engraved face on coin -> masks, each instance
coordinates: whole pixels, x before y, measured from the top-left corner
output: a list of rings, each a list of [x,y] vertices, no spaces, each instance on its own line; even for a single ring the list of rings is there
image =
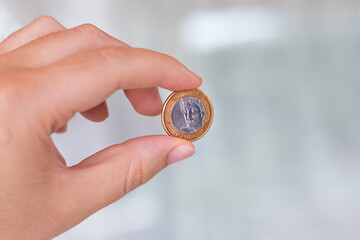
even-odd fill
[[[177,130],[183,133],[192,133],[198,130],[202,125],[204,121],[206,113],[203,105],[201,101],[194,97],[189,97],[182,98],[176,102],[171,112],[171,119],[173,124]]]
[[[209,98],[199,89],[192,89],[190,90],[186,90],[174,92],[167,99],[164,104],[162,112],[162,123],[166,132],[171,136],[182,138],[190,141],[194,141],[202,137],[209,129],[211,125],[213,117],[213,109]]]

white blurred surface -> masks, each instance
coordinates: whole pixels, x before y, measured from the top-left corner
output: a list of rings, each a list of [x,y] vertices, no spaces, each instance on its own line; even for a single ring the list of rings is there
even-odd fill
[[[216,0],[208,1],[127,0],[87,1],[3,0],[0,4],[0,34],[1,38],[40,15],[51,15],[69,28],[89,21],[112,35],[134,46],[153,49],[172,55],[204,78],[203,89],[213,101],[215,113],[213,127],[203,139],[195,143],[197,154],[187,161],[171,166],[148,183],[122,199],[95,214],[73,229],[56,238],[57,240],[88,239],[179,239],[214,240],[220,239],[275,240],[302,239],[327,240],[355,240],[360,238],[360,94],[360,1],[337,1],[275,1]],[[137,115],[120,91],[109,99],[110,118],[103,123],[91,123],[77,116],[69,123],[68,133],[52,137],[70,165],[105,147],[140,135],[164,133],[159,117],[152,118]],[[162,91],[164,99],[169,92]]]

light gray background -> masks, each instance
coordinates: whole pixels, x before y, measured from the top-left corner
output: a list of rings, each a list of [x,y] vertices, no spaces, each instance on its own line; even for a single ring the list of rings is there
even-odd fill
[[[110,34],[134,46],[153,49],[176,57],[205,79],[201,89],[213,100],[215,112],[213,127],[204,138],[195,143],[197,154],[189,160],[170,167],[146,184],[124,198],[90,217],[78,226],[57,238],[57,240],[102,239],[106,240],[121,239],[176,239],[214,240],[218,239],[275,240],[344,240],[360,239],[360,87],[360,1],[280,0],[265,1],[227,0],[177,0],[107,0],[57,0],[0,0],[0,37],[3,38],[17,28],[26,24],[37,16],[46,14],[55,17],[68,28],[87,22],[93,23]],[[121,91],[109,99],[110,118],[103,123],[91,123],[77,116],[69,123],[68,133],[52,137],[70,165],[107,146],[141,135],[164,133],[159,117],[144,117],[136,114]],[[162,90],[164,98],[170,93]]]

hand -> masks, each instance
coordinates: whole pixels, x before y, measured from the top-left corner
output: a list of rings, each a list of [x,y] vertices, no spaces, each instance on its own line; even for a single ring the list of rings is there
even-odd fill
[[[145,49],[133,48],[101,31],[92,25],[86,24],[70,29],[66,29],[52,17],[41,17],[10,36],[0,44],[0,233],[0,239],[50,239],[73,227],[95,212],[115,201],[146,182],[168,165],[188,157],[194,153],[193,145],[187,141],[166,136],[150,136],[133,139],[105,149],[89,157],[73,167],[68,167],[49,136],[53,133],[65,131],[67,122],[78,112],[88,119],[94,121],[103,121],[108,115],[105,99],[119,89],[124,89],[126,95],[137,112],[146,115],[156,115],[160,113],[162,102],[158,93],[158,86],[171,90],[197,88],[201,83],[201,79],[171,57]]]

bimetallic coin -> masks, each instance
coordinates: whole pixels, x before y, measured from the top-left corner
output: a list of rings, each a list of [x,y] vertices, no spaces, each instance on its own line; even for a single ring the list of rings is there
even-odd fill
[[[164,103],[162,111],[162,123],[164,128],[168,135],[185,139],[191,141],[195,141],[202,137],[210,128],[213,118],[213,108],[210,100],[200,89],[192,89],[190,90],[176,91],[171,94]]]

